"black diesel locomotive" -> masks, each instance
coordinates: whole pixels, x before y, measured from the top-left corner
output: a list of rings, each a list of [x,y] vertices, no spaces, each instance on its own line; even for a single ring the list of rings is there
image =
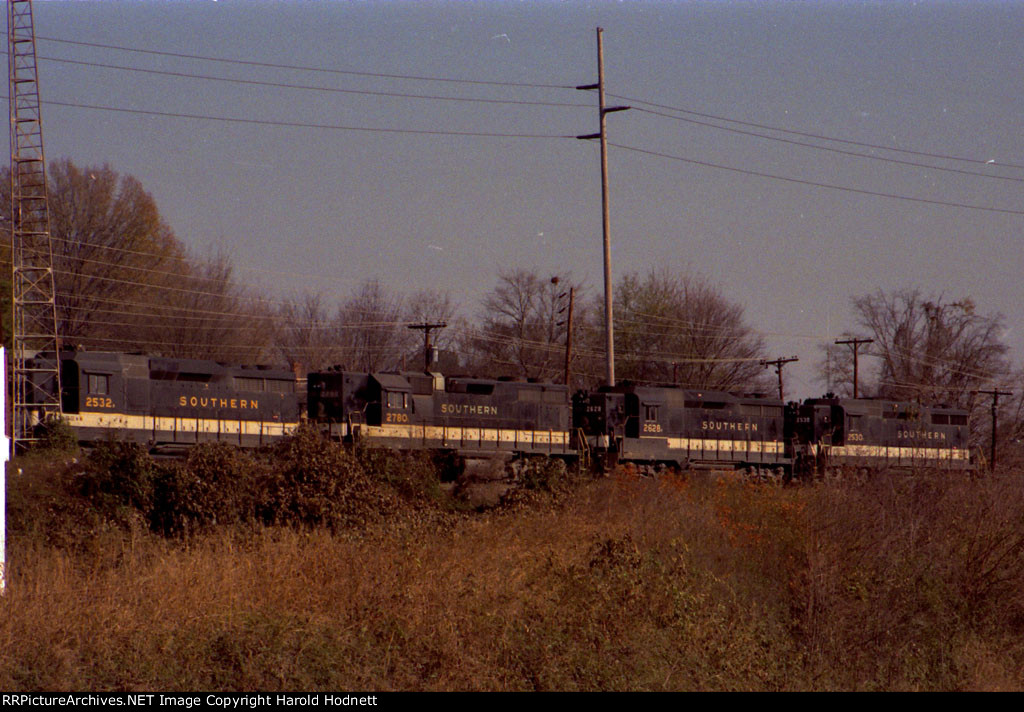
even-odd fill
[[[969,469],[970,453],[968,445],[968,414],[963,410],[876,399],[846,399],[827,397],[792,405],[790,417],[793,447],[793,462],[797,474],[821,473],[836,467],[875,469],[892,468],[941,467],[953,469]]]
[[[571,439],[571,427],[567,388],[563,385],[456,377],[419,373],[378,373],[370,374],[330,371],[310,374],[308,378],[309,418],[323,427],[332,437],[346,441],[359,440],[399,449],[450,450],[464,456],[519,455],[547,455],[574,458],[576,451]]]
[[[756,472],[785,471],[791,464],[785,441],[784,407],[782,401],[756,396],[740,396],[724,392],[624,384],[589,394],[579,393],[574,400],[574,421],[589,449],[608,464],[619,462],[633,463],[645,469],[676,468],[714,468],[745,469]]]
[[[154,449],[166,449],[219,440],[245,447],[255,447],[272,442],[292,432],[298,425],[300,413],[300,394],[294,372],[263,367],[229,366],[212,361],[188,359],[151,357],[139,354],[61,351],[60,356],[61,400],[64,417],[82,442],[96,441],[111,435],[150,446]],[[54,356],[50,353],[38,356],[35,362],[46,362],[51,368]]]
[[[569,395],[566,386],[539,382],[445,376],[433,373],[356,373],[337,369],[309,374],[305,388],[291,371],[226,365],[210,361],[150,357],[137,354],[61,351],[62,404],[66,419],[84,443],[113,435],[160,449],[218,439],[246,447],[264,445],[291,433],[303,419],[316,424],[334,439],[406,450],[438,450],[469,458],[549,456],[570,460],[583,459],[605,467],[628,462],[649,473],[665,469],[730,469],[766,474],[809,476],[844,468],[932,467],[970,469],[967,411],[882,400],[825,398],[787,404],[774,398],[677,387],[628,384]]]

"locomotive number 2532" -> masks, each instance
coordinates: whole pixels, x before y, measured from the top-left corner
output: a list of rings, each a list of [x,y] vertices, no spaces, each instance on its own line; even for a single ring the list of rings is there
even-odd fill
[[[114,408],[114,403],[111,398],[95,397],[90,396],[86,398],[85,407],[90,408],[90,407],[99,408]]]

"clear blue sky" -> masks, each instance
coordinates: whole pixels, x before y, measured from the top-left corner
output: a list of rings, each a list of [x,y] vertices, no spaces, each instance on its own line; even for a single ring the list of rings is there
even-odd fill
[[[1024,211],[1024,167],[1024,125],[1024,2],[630,2],[38,2],[35,13],[43,97],[43,110],[47,155],[86,164],[105,163],[142,181],[179,237],[198,250],[225,248],[234,256],[241,279],[288,295],[308,290],[339,298],[370,276],[397,290],[431,287],[449,290],[470,317],[501,267],[534,267],[548,273],[574,272],[596,293],[601,287],[601,221],[598,147],[572,138],[483,137],[362,131],[354,128],[567,136],[597,131],[594,93],[509,84],[572,86],[596,81],[595,27],[604,26],[607,89],[640,109],[608,117],[610,149],[614,273],[665,267],[702,273],[745,308],[749,321],[767,336],[772,357],[798,355],[802,362],[787,369],[791,396],[815,396],[823,387],[812,378],[818,344],[851,327],[850,297],[878,290],[917,286],[953,301],[969,295],[983,312],[1003,312],[1016,361],[1024,351],[1021,233],[1024,216],[834,190],[725,168],[928,200]],[[976,159],[976,163],[894,152],[703,118],[699,114],[911,151]],[[657,115],[651,111],[891,160],[884,161],[815,149]],[[400,76],[412,79],[212,62],[175,54]],[[113,66],[348,91],[344,92],[256,85],[118,69]],[[90,109],[86,105],[138,111],[266,121],[259,124]],[[510,104],[399,97],[394,93],[514,101]],[[896,164],[893,159],[966,171],[974,175]],[[53,40],[160,51],[148,54]],[[346,129],[288,127],[277,123],[321,124]],[[490,81],[500,84],[429,81],[424,78]]]

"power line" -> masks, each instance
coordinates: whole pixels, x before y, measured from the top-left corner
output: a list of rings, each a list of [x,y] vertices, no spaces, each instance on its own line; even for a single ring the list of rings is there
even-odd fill
[[[1024,169],[1024,165],[1009,163],[997,163],[992,159],[982,159],[931,152],[904,149],[818,134],[740,120],[647,101],[642,99],[610,94],[615,98],[631,102],[706,118],[762,129],[781,132],[805,137],[894,152],[924,157],[965,162],[984,165],[995,165],[1008,168]]]
[[[391,79],[444,82],[449,83],[512,87],[552,89],[574,89],[573,85],[567,85],[466,79],[460,78],[413,75],[334,69],[330,68],[262,62],[250,60],[242,60],[155,50],[62,39],[53,37],[37,36],[37,39],[59,43],[153,55],[241,65],[347,75]]]
[[[499,104],[503,104],[553,107],[592,108],[588,105],[579,103],[463,97],[349,89],[233,78],[133,67],[51,57],[40,56],[39,59],[63,63],[183,78],[290,89],[396,98]]]
[[[734,133],[755,137],[797,146],[806,147],[853,157],[857,157],[899,165],[929,169],[964,175],[1016,182],[1024,182],[1024,178],[999,175],[933,165],[840,149],[758,133],[756,132],[716,125],[711,123],[636,107],[636,111],[640,112]]]
[[[153,258],[162,261],[173,261],[182,263],[188,267],[192,267],[205,262],[204,258],[195,256],[167,254],[126,248],[59,237],[51,235],[51,240],[78,247],[104,250],[126,254]],[[305,279],[328,280],[337,282],[337,275],[318,274],[307,272],[292,272],[232,264],[231,269],[260,274],[265,274],[276,277],[284,276],[299,277]],[[89,261],[114,267],[121,267],[120,263],[96,260]],[[75,260],[83,260],[87,259],[65,254],[60,256],[62,259]],[[167,274],[179,274],[168,269]],[[208,278],[189,277],[193,279],[206,279]],[[4,221],[0,220],[0,226]]]
[[[842,191],[858,194],[927,204],[1017,215],[1024,215],[1024,211],[1002,208],[991,207],[933,199],[929,199],[855,188],[800,179],[741,168],[723,165],[625,145],[612,143],[614,147],[646,155],[654,156],[706,167],[735,172],[747,175],[777,180],[803,185]]]
[[[498,138],[560,139],[575,138],[571,135],[455,131],[419,129],[403,129],[320,124],[297,122],[289,122],[216,116],[173,112],[165,112],[55,101],[40,102],[48,105],[141,115],[147,115],[168,118],[180,118],[221,122],[297,128],[306,128],[392,134],[409,134],[447,136]]]

